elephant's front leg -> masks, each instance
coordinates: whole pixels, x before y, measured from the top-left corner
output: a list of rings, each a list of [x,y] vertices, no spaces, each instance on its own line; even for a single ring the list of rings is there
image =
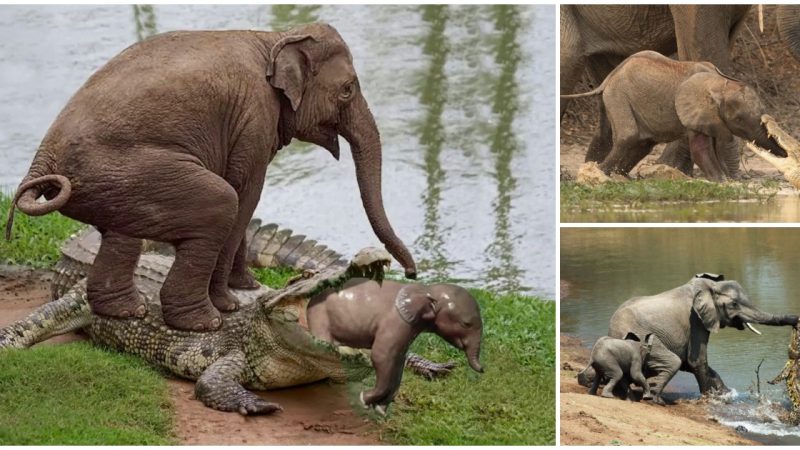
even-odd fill
[[[724,182],[726,179],[726,173],[714,150],[714,145],[712,137],[701,133],[689,131],[689,145],[691,157],[707,178],[713,181]]]
[[[408,344],[401,342],[395,342],[392,337],[388,339],[376,339],[371,350],[371,360],[376,373],[376,387],[361,393],[360,398],[363,405],[373,407],[379,414],[384,415],[388,406],[393,400],[400,386],[406,359]]]
[[[240,250],[243,261],[246,254],[246,248],[241,248],[245,240],[245,232],[260,198],[266,170],[266,163],[263,170],[257,171],[241,183],[237,191],[239,200],[236,220],[228,237],[219,254],[209,287],[209,295],[215,307],[222,312],[228,312],[237,310],[239,306],[238,299],[229,291],[232,270],[234,266],[234,261]],[[247,271],[246,267],[239,267],[240,270]],[[235,281],[243,281],[239,279]]]
[[[718,373],[705,363],[692,367],[693,373],[697,381],[701,394],[718,393],[725,393],[730,391],[724,383]]]

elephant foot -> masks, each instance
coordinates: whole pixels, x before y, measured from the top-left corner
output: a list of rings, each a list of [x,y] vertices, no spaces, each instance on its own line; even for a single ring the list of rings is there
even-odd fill
[[[262,286],[249,271],[245,269],[243,272],[239,272],[235,273],[233,272],[229,275],[228,286],[233,289],[248,290],[254,290],[258,289]]]
[[[210,294],[210,298],[213,305],[219,312],[233,312],[239,310],[239,301],[229,290],[225,289],[224,290],[212,292]]]
[[[174,303],[169,301],[165,301],[162,294],[162,312],[165,323],[170,327],[175,329],[187,331],[204,332],[213,331],[219,329],[222,324],[222,320],[220,312],[215,308],[211,301],[207,298],[198,302],[188,302]]]
[[[387,413],[388,404],[376,404],[368,405],[365,400],[364,395],[365,395],[363,390],[360,394],[359,399],[362,406],[366,409],[371,409],[381,416],[385,417]]]
[[[146,302],[141,297],[132,283],[130,285],[120,289],[114,290],[106,290],[98,292],[90,288],[88,290],[88,300],[92,313],[102,316],[119,319],[142,318],[146,316],[147,312]]]
[[[603,391],[601,394],[602,397],[607,398],[615,398],[615,397],[612,392],[607,392]]]
[[[642,400],[653,400],[653,398],[652,394],[648,392],[649,393],[644,393],[642,397]]]
[[[656,396],[652,398],[652,402],[655,404],[662,406],[666,406],[666,403],[661,396]]]

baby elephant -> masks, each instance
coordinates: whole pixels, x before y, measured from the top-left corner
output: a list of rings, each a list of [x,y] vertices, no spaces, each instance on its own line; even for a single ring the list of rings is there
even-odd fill
[[[606,336],[599,338],[592,349],[589,365],[595,372],[593,383],[588,393],[595,396],[601,380],[604,376],[609,379],[602,393],[602,397],[613,398],[613,389],[622,379],[626,380],[626,391],[631,380],[644,389],[643,400],[651,400],[652,396],[649,386],[642,372],[644,363],[651,350],[654,336],[648,333],[643,344],[634,333],[628,333],[624,339],[613,338]]]
[[[466,289],[450,284],[407,284],[386,280],[381,283],[366,279],[354,279],[349,281],[339,290],[328,289],[315,296],[310,300],[307,310],[308,326],[314,336],[331,343],[358,348],[371,348],[371,359],[376,372],[376,384],[374,388],[361,393],[361,402],[383,414],[399,389],[408,350],[415,338],[422,332],[434,332],[465,353],[470,367],[477,372],[483,372],[479,359],[482,333],[482,321],[478,304]]]
[[[764,109],[756,91],[743,83],[725,75],[709,62],[676,61],[653,51],[643,51],[630,56],[614,69],[596,89],[586,93],[560,96],[564,98],[576,98],[602,94],[602,103],[611,126],[613,143],[611,148],[601,148],[586,156],[587,161],[597,161],[605,174],[617,173],[626,174],[651,152],[654,145],[688,138],[691,160],[698,165],[707,178],[718,181],[736,177],[739,165],[739,150],[734,136],[746,139],[781,157],[786,156],[786,152],[775,140],[770,138],[761,122]]]

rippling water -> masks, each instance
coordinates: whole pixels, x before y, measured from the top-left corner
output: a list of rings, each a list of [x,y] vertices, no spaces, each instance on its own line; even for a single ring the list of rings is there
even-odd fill
[[[742,285],[751,300],[762,309],[777,314],[798,314],[800,310],[800,279],[797,275],[798,251],[800,247],[800,230],[789,228],[609,228],[605,229],[561,229],[561,282],[567,295],[561,298],[561,331],[579,336],[588,346],[608,332],[608,321],[618,306],[631,297],[656,294],[684,284],[697,272],[721,273]],[[786,361],[791,327],[757,326],[763,335],[726,328],[712,335],[708,347],[709,363],[736,394],[712,404],[711,411],[723,423],[733,426],[742,425],[754,433],[753,438],[766,442],[800,444],[800,431],[776,421],[776,410],[787,410],[788,398],[783,385],[774,386],[766,383],[780,372]],[[680,372],[668,385],[669,390],[683,396],[700,396],[693,374]],[[764,358],[760,369],[761,391],[767,404],[759,404],[751,393],[757,391],[755,369]]]
[[[384,143],[384,196],[389,216],[398,235],[409,245],[425,275],[453,277],[471,285],[506,291],[528,290],[549,297],[554,296],[554,152],[555,8],[551,6],[369,6],[257,5],[235,6],[195,5],[191,6],[1,6],[0,15],[0,189],[15,189],[47,128],[69,98],[94,70],[133,42],[159,32],[181,29],[281,29],[312,21],[325,21],[336,27],[350,46],[365,95],[377,120]],[[324,149],[298,142],[281,151],[268,170],[267,185],[255,216],[286,225],[346,254],[376,242],[362,209],[347,144],[343,142],[342,160],[337,164]]]

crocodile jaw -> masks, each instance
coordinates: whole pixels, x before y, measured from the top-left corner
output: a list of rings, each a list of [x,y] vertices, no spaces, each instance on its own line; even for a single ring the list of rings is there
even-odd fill
[[[784,158],[776,156],[752,142],[747,142],[747,147],[757,155],[779,170],[784,176],[795,188],[800,189],[800,142],[779,127],[776,121],[771,116],[764,114],[761,119],[762,125],[766,128],[768,137],[772,139],[776,143],[787,152],[787,157]]]

